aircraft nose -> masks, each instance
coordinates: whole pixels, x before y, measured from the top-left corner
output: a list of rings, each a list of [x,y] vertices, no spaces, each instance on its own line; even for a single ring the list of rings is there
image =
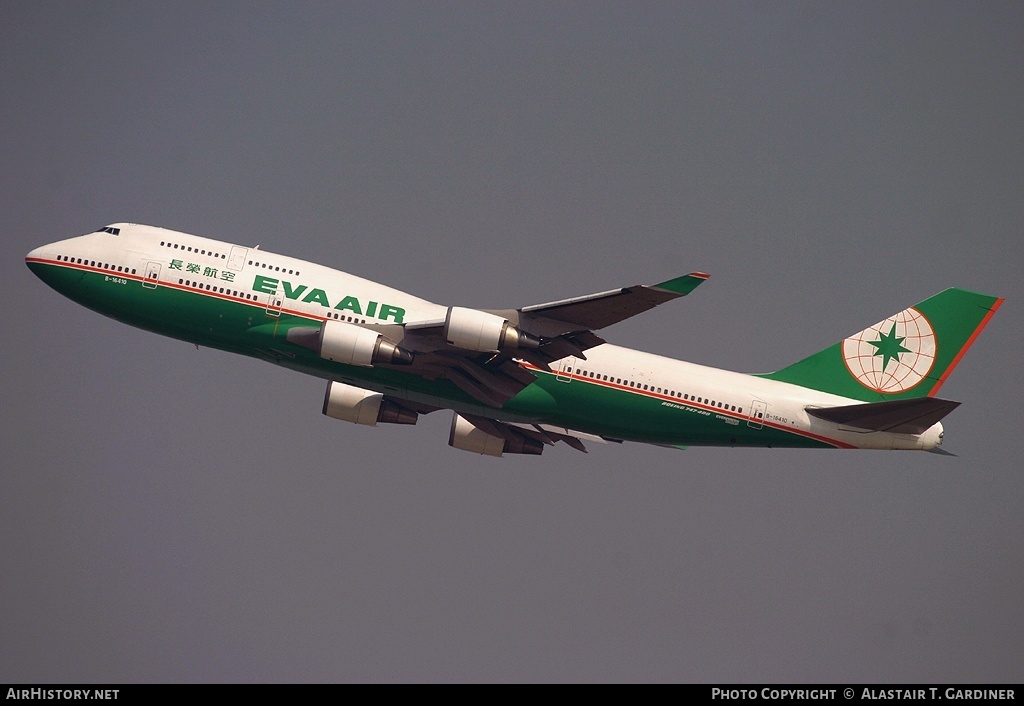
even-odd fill
[[[46,260],[45,246],[34,249],[27,254],[25,258],[26,264],[33,273],[39,276],[43,268],[43,264]]]
[[[49,285],[54,286],[53,282],[54,270],[52,266],[56,258],[52,247],[48,245],[44,245],[31,250],[25,257],[26,266],[38,277]]]

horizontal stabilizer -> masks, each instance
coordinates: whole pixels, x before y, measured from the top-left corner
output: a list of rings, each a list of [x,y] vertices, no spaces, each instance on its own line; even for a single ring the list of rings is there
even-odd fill
[[[817,408],[810,407],[806,410],[810,415],[839,424],[874,431],[913,434],[921,434],[943,418],[961,403],[930,397],[924,397],[835,407]]]

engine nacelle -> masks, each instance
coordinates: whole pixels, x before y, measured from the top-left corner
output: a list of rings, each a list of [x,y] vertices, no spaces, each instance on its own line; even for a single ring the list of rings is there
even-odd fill
[[[328,385],[323,406],[323,414],[330,417],[363,425],[374,426],[378,423],[417,424],[418,414],[386,399],[384,395],[332,380]]]
[[[329,320],[323,323],[320,329],[316,349],[320,356],[326,359],[345,364],[367,367],[371,367],[376,364],[389,364],[396,365],[412,363],[412,354],[387,341],[381,333],[349,323]]]
[[[537,440],[518,435],[511,439],[493,435],[475,426],[468,420],[456,413],[453,417],[449,441],[449,445],[454,448],[468,451],[479,454],[500,457],[505,453],[540,455],[543,451],[543,443]]]
[[[502,317],[478,310],[461,307],[449,307],[444,328],[446,342],[461,349],[485,352],[496,352],[503,350],[523,348],[536,349],[541,345],[540,339],[533,335],[520,330]]]

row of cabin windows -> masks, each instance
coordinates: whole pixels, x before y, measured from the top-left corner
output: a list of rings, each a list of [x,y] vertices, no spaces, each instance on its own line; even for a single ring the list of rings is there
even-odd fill
[[[291,269],[274,266],[263,263],[255,262],[249,259],[248,264],[251,266],[272,270],[278,272],[283,272],[289,274],[300,275],[300,271],[294,271]]]
[[[202,255],[210,256],[221,259],[226,259],[226,255],[221,253],[217,253],[213,251],[208,251],[204,249],[194,248],[191,246],[180,245],[176,243],[161,241],[161,246],[177,249]]]
[[[135,269],[122,266],[117,266],[110,264],[78,258],[74,258],[66,256],[58,255],[57,260],[71,263],[84,265],[112,271],[134,274],[137,274]]]
[[[642,384],[626,379],[616,378],[590,371],[577,369],[577,374],[599,380],[606,381],[639,389],[650,391],[684,400],[719,408],[728,411],[732,411],[742,414],[743,408],[717,401],[673,390]],[[572,373],[574,369],[568,368],[567,373]]]
[[[336,312],[328,312],[327,317],[342,321],[344,321],[361,324],[365,324],[366,320],[346,315],[342,315]]]
[[[207,283],[199,282],[190,280],[178,279],[179,284],[204,290],[227,295],[252,301],[258,301],[258,297],[254,294],[213,286]],[[342,315],[336,312],[329,312],[326,316],[342,321],[346,321],[354,323],[365,324],[366,320],[357,318],[350,316]]]
[[[227,259],[225,254],[192,247],[164,241],[161,241],[161,246],[177,249],[202,255],[210,256],[221,259]],[[249,260],[248,263],[251,266],[259,267],[298,276],[299,272],[291,269],[274,266]]]
[[[179,279],[178,283],[183,285],[218,293],[225,294],[236,297],[256,301],[258,298],[254,295],[220,287],[212,286],[209,284],[195,281]]]

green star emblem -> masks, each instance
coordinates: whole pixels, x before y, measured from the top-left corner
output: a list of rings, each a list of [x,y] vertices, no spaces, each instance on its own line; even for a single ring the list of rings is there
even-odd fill
[[[876,347],[876,351],[873,355],[883,357],[883,371],[887,368],[888,364],[892,359],[896,359],[899,363],[899,354],[903,352],[912,352],[901,344],[906,338],[895,336],[895,321],[887,334],[880,332],[880,338],[876,341],[869,341],[867,342]]]

